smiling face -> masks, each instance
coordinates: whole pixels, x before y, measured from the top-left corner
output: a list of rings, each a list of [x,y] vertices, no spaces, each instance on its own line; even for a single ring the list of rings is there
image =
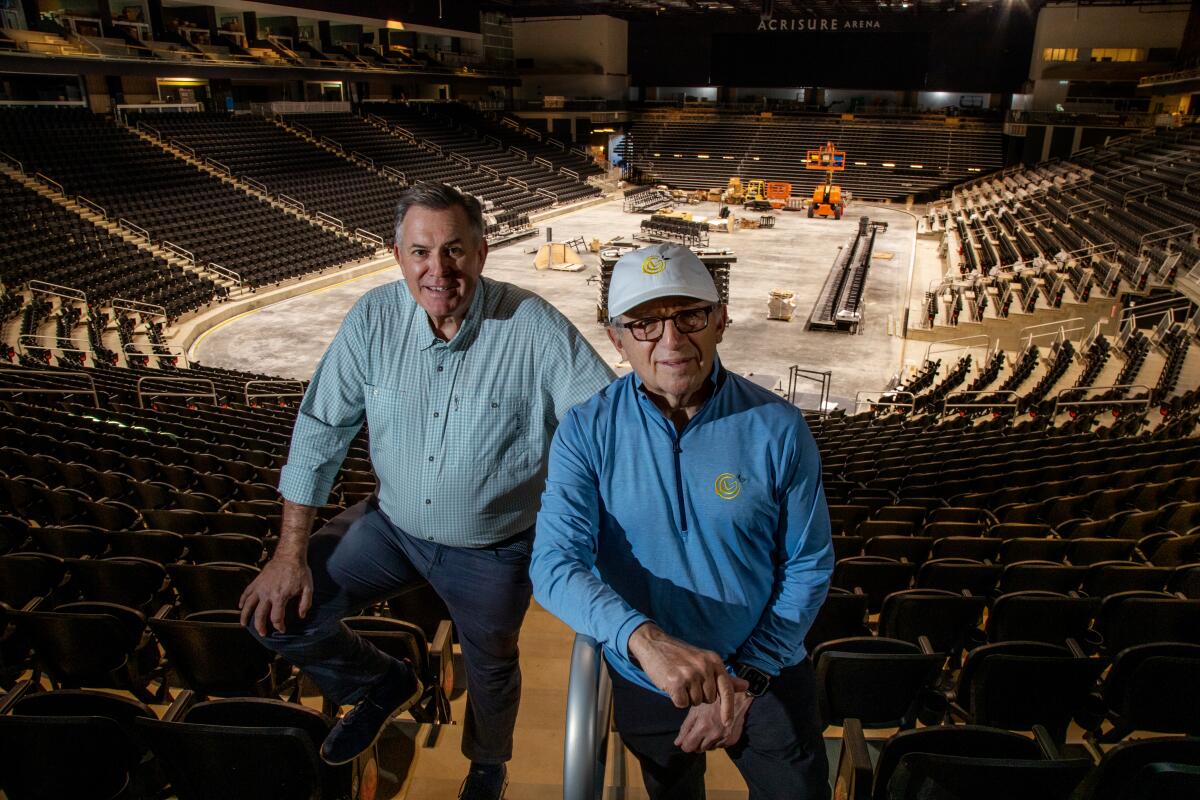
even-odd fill
[[[710,313],[706,328],[692,333],[680,333],[673,321],[664,322],[659,341],[640,341],[627,329],[609,327],[608,336],[622,357],[628,360],[650,394],[665,399],[672,409],[689,405],[688,400],[694,397],[711,374],[715,360],[717,344],[722,340],[726,321],[725,305],[716,305]],[[619,322],[627,323],[652,317],[666,318],[683,310],[713,306],[711,302],[681,297],[669,297],[652,300],[637,306],[619,317]]]
[[[435,330],[452,336],[469,308],[485,262],[488,250],[486,242],[473,231],[465,211],[457,206],[441,210],[412,205],[404,216],[396,249],[396,256],[411,294],[427,313]]]

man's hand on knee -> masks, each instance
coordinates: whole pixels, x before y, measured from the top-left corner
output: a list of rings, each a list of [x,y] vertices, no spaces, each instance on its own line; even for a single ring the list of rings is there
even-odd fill
[[[270,626],[280,633],[285,632],[285,621],[288,605],[294,598],[299,598],[297,611],[300,618],[305,618],[311,606],[314,579],[305,559],[276,555],[246,589],[239,600],[241,624],[248,626],[252,624],[261,637],[268,635]]]
[[[666,692],[676,707],[683,708],[717,702],[721,721],[727,725],[733,718],[736,694],[745,691],[746,683],[729,675],[720,656],[715,652],[695,647],[666,633],[654,623],[648,622],[638,627],[630,637],[628,647],[630,653],[655,685]]]

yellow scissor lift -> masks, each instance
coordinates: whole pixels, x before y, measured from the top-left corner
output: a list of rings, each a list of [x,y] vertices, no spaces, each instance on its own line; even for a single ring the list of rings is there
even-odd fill
[[[814,187],[811,204],[808,210],[808,218],[817,216],[841,219],[844,208],[840,186],[833,183],[833,173],[845,170],[845,152],[836,149],[834,143],[830,141],[820,148],[806,151],[806,170],[821,170],[826,172],[825,184]]]

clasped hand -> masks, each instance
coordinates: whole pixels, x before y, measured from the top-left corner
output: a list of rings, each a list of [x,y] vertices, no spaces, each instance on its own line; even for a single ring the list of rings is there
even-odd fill
[[[720,656],[715,652],[695,647],[666,633],[656,625],[648,622],[638,627],[630,637],[628,647],[630,653],[653,683],[668,695],[677,708],[691,708],[674,743],[686,752],[695,752],[734,745],[740,737],[746,712],[752,699],[746,693],[749,683],[728,673]]]

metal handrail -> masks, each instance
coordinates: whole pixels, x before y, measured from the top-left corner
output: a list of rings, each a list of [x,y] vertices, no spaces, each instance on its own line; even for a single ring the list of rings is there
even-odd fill
[[[553,163],[546,159],[542,157],[538,156],[533,159],[533,163],[546,168],[552,172],[554,171],[554,167]]]
[[[102,216],[103,219],[108,220],[108,216],[107,211],[96,203],[81,195],[76,196],[76,202],[91,209]]]
[[[23,175],[26,173],[22,162],[10,154],[4,151],[0,151],[0,157],[14,165],[15,165],[19,173]]]
[[[787,396],[789,404],[796,405],[796,392],[802,379],[820,384],[820,405],[818,411],[822,417],[829,413],[829,401],[832,372],[828,370],[820,371],[803,368],[798,365],[790,365],[789,370]]]
[[[287,380],[252,380],[245,383],[243,394],[245,405],[251,405],[252,399],[268,397],[303,397],[306,389],[305,381]],[[299,386],[299,391],[252,392],[251,387],[261,386],[275,386],[294,385]]]
[[[166,240],[163,240],[160,244],[161,247],[171,252],[178,257],[186,261],[190,262],[194,268],[196,261],[194,254],[190,251],[180,246]]]
[[[143,238],[149,243],[153,242],[147,230],[136,224],[124,218],[118,218],[117,224],[119,228],[122,228]]]
[[[514,146],[510,146],[507,151],[516,155],[524,160],[529,161],[529,156],[527,151],[521,148]]]
[[[956,345],[940,352],[944,353],[962,349],[971,349],[977,346],[969,344],[955,344],[961,342],[966,342],[980,339],[984,339],[984,343],[990,350],[992,343],[990,337],[985,334],[970,335],[972,336],[959,337],[954,339],[930,342],[926,350],[923,362],[930,361],[933,348],[939,345],[947,345],[954,344]]]
[[[148,346],[152,348],[161,348],[166,352],[145,352],[139,349],[139,345],[132,342],[128,342],[123,346],[122,350],[127,356],[132,355],[137,355],[149,358],[176,357],[183,358],[185,365],[190,367],[192,362],[188,358],[185,349],[178,345],[149,342]]]
[[[322,135],[319,140],[319,143],[325,146],[343,153],[346,152],[343,145],[327,136]]]
[[[42,370],[28,369],[5,369],[0,372],[0,376],[27,375],[39,375],[52,378],[60,384],[63,378],[80,378],[87,382],[89,389],[76,389],[37,387],[29,387],[21,388],[0,386],[0,393],[19,394],[26,392],[48,394],[66,395],[86,393],[91,395],[96,409],[102,408],[100,402],[94,379],[87,372],[69,371],[55,371],[51,373]]]
[[[223,172],[227,175],[232,177],[232,172],[230,167],[214,159],[206,157],[203,163],[208,166],[219,171]]]
[[[527,191],[529,190],[529,186],[527,182],[509,175],[505,182],[516,186]]]
[[[607,741],[610,726],[612,693],[611,680],[603,662],[603,654],[599,644],[593,637],[577,633],[573,644],[568,689],[564,744],[563,777],[563,800],[601,800],[604,794],[605,772],[608,753]],[[618,737],[614,734],[613,739],[618,748],[614,756],[614,773],[623,760]]]
[[[156,138],[162,140],[162,134],[156,129],[143,121],[137,121],[135,128],[138,130],[144,130],[151,133]]]
[[[1062,408],[1081,407],[1088,406],[1139,405],[1146,410],[1151,406],[1151,388],[1143,384],[1125,384],[1123,385],[1076,387],[1064,389],[1055,394],[1052,416],[1056,416]],[[1063,400],[1062,396],[1068,392],[1120,390],[1124,392],[1136,388],[1145,390],[1146,396],[1142,398],[1128,398],[1098,399],[1094,397],[1088,399],[1074,400]]]
[[[353,159],[364,162],[373,169],[376,166],[373,158],[357,151],[350,151],[350,158]]]
[[[152,314],[166,318],[168,316],[165,307],[160,305],[147,303],[140,301],[121,298],[113,298],[109,303],[114,311],[128,311],[141,314]]]
[[[1023,348],[1027,347],[1035,341],[1050,336],[1057,336],[1061,334],[1065,339],[1066,334],[1086,330],[1086,326],[1082,325],[1068,329],[1064,327],[1069,323],[1087,323],[1083,317],[1073,317],[1067,319],[1027,326],[1021,329],[1018,334],[1018,340]],[[1035,334],[1031,332],[1042,328],[1051,328],[1053,329]]]
[[[341,220],[325,212],[319,211],[314,215],[316,219],[339,229],[340,230],[345,230],[345,225]]]
[[[269,196],[270,192],[266,185],[255,179],[242,176],[241,181],[262,194]]]
[[[27,352],[31,346],[46,350],[57,350],[61,352],[72,352],[90,354],[91,350],[74,347],[64,347],[58,344],[64,337],[51,334],[43,335],[31,334],[20,334],[17,340],[18,349],[22,352]],[[50,341],[55,343],[49,346],[43,347],[37,344],[29,345],[26,340],[36,341]]]
[[[894,390],[885,392],[858,392],[855,397],[855,413],[857,413],[860,406],[864,405],[897,408],[905,408],[911,411],[915,406],[916,395],[912,392],[900,390]],[[906,402],[898,400],[882,400],[884,395],[895,398],[905,395],[911,399]],[[880,400],[862,400],[863,396],[880,395]]]
[[[34,178],[49,186],[49,187],[57,189],[59,194],[66,195],[65,189],[61,184],[39,171],[35,173]]]
[[[232,280],[240,287],[246,284],[239,273],[231,269],[225,267],[214,262],[210,262],[202,268],[212,272],[228,280]]]
[[[455,153],[451,153],[449,156],[450,159],[467,167],[471,168],[473,165],[471,161],[465,157],[459,154]]]
[[[1008,390],[981,390],[977,391],[960,391],[948,393],[943,402],[942,411],[944,415],[952,410],[974,408],[994,409],[999,408],[1011,408],[1014,413],[1018,410],[1020,397],[1017,392]],[[1013,400],[1006,402],[1002,401],[985,403],[963,401],[959,402],[956,398],[976,397],[980,396],[1009,396]]]
[[[171,139],[167,143],[187,153],[191,158],[195,159],[197,156],[195,149],[188,145],[177,139]]]
[[[187,398],[204,397],[211,397],[213,404],[217,406],[218,400],[213,380],[204,378],[145,376],[139,378],[136,385],[136,391],[140,409],[145,407],[145,398],[150,397],[183,397]],[[153,391],[143,391],[143,384],[147,381],[160,381],[170,384],[183,386],[189,384],[207,384],[209,391],[202,393],[193,392]]]
[[[26,287],[31,291],[62,297],[73,300],[87,302],[87,294],[82,290],[35,279],[26,282]]]
[[[287,206],[293,207],[297,209],[301,212],[305,211],[304,203],[288,195],[281,193],[275,196],[277,200]]]
[[[376,244],[378,249],[382,249],[386,247],[386,244],[382,237],[359,227],[354,230],[354,235],[362,239],[366,239]]]
[[[382,173],[386,176],[390,176],[398,179],[407,185],[407,178],[403,172],[389,165],[385,165],[382,169]]]
[[[576,180],[581,180],[580,173],[577,172],[566,167],[561,167],[559,170],[560,174],[564,174]]]

